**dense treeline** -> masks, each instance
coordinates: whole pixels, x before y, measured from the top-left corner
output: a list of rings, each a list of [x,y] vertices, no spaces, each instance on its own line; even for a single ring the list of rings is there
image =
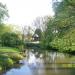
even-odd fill
[[[44,40],[43,38],[42,43],[43,47],[48,48],[46,49],[50,49],[52,47],[58,50],[59,51],[67,52],[71,52],[75,51],[75,0],[64,0],[60,1],[56,0],[58,1],[53,1],[53,7],[55,14],[56,15],[47,22],[47,27],[44,33]]]

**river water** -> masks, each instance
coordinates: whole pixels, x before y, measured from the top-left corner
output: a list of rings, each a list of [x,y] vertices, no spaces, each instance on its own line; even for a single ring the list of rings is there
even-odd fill
[[[67,54],[60,53],[54,52],[46,52],[48,51],[42,52],[36,52],[38,51],[34,52],[34,50],[31,51],[27,51],[27,53],[25,54],[27,54],[25,59],[21,60],[20,59],[20,63],[22,63],[22,66],[18,68],[13,68],[8,71],[4,74],[2,75],[75,75],[75,63],[74,65],[75,60],[75,56],[71,56]]]

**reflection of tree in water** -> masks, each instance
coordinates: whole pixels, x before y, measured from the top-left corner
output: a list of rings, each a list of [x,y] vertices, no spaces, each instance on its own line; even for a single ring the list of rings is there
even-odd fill
[[[36,57],[35,54],[31,53],[30,54],[29,59],[28,64],[29,62],[29,66],[33,73],[33,75],[44,75],[44,66],[43,62],[44,62],[42,58],[41,60],[42,56],[42,54],[39,55],[39,57]]]

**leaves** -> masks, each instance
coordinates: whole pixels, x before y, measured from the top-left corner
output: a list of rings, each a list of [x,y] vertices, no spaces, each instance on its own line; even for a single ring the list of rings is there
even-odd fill
[[[55,11],[55,15],[53,19],[52,17],[52,20],[49,20],[47,24],[47,28],[45,32],[45,36],[43,37],[47,37],[43,39],[45,39],[45,46],[47,46],[55,48],[59,50],[60,51],[68,52],[75,51],[75,5],[74,7],[75,3],[75,0],[63,0],[59,2],[58,0],[54,2],[53,5]]]
[[[6,5],[3,5],[1,2],[0,5],[0,23],[2,23],[5,17],[8,17],[8,11]]]

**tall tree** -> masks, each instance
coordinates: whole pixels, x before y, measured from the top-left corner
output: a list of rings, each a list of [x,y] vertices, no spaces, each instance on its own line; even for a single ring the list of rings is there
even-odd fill
[[[75,44],[74,40],[75,30],[74,32],[75,26],[75,6],[74,8],[75,4],[75,0],[63,0],[60,2],[58,2],[58,0],[54,2],[54,8],[56,15],[55,16],[56,26],[58,30],[59,34],[58,41],[56,40],[54,41],[57,47],[61,50],[67,51],[65,50],[70,51],[74,50],[74,44]],[[58,44],[55,42],[60,42]]]
[[[33,24],[36,28],[37,29],[41,29],[42,32],[44,32],[47,26],[46,25],[46,24],[51,17],[49,16],[46,16],[42,17],[38,17],[34,20]]]
[[[74,35],[75,37],[75,7],[74,9],[75,5],[75,0],[54,0],[53,3],[53,8],[55,12],[55,14],[54,18],[47,23],[47,30],[46,28],[44,39],[45,39],[47,40],[43,40],[44,44],[47,48],[51,48],[49,47],[51,46],[58,49],[58,50],[63,51],[68,51],[66,52],[71,51],[75,51],[75,43],[74,39],[75,41]]]
[[[5,29],[5,24],[4,26],[3,22],[6,16],[7,18],[8,16],[8,11],[6,5],[3,5],[0,1],[0,34],[2,34]]]
[[[6,5],[3,5],[0,1],[0,23],[2,23],[5,17],[8,17],[8,11]]]

